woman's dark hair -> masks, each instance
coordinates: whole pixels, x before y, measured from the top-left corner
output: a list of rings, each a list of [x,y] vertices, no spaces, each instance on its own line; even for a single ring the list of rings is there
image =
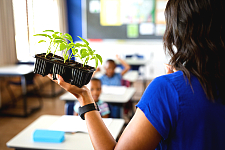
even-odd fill
[[[201,84],[208,98],[213,101],[220,97],[222,100],[223,104],[225,104],[225,93],[224,89],[225,81],[225,24],[222,18],[223,15],[225,15],[225,0],[169,0],[167,4],[165,12],[166,24],[166,30],[163,39],[164,44],[165,52],[169,54],[171,57],[169,64],[178,70],[181,70],[188,79],[191,84],[190,79],[191,73],[197,77]]]

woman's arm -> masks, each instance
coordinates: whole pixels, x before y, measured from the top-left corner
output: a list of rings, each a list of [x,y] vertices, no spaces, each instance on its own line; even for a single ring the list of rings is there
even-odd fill
[[[115,149],[124,149],[135,150],[139,149],[142,150],[146,149],[150,150],[154,150],[157,146],[161,139],[161,136],[151,123],[149,121],[144,114],[138,107],[135,114],[125,129],[121,136]]]
[[[124,68],[121,73],[122,77],[127,71],[129,71],[131,67],[130,66],[129,64],[128,64],[117,55],[116,56],[119,61],[123,66]]]
[[[102,118],[109,118],[109,114],[105,114],[107,115],[102,116]]]
[[[151,124],[140,109],[137,109],[137,111],[134,116],[117,143],[116,142],[105,125],[98,111],[92,111],[85,113],[85,118],[89,134],[94,148],[98,150],[104,149],[102,150],[121,149],[155,149],[161,139],[160,135],[157,131]],[[64,81],[62,77],[57,75],[58,79],[57,83],[65,89],[70,92],[75,96],[76,96],[82,106],[92,103],[94,103],[94,101],[92,97],[90,92],[86,86],[79,88],[75,86],[65,82]],[[51,78],[52,80],[51,75],[47,75]]]

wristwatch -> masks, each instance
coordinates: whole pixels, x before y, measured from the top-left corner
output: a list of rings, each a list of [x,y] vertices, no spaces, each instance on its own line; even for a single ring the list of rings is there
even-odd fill
[[[91,111],[95,110],[99,111],[99,108],[97,104],[95,103],[91,103],[86,105],[85,105],[81,107],[81,105],[78,109],[78,113],[80,117],[84,120],[85,120],[84,115],[85,113]]]

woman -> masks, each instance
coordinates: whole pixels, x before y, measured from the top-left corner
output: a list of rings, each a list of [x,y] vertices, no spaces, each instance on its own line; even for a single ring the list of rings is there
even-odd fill
[[[224,149],[223,143],[225,140],[225,93],[222,88],[225,84],[225,59],[223,58],[225,53],[225,25],[220,16],[225,13],[225,4],[224,0],[169,0],[165,12],[166,21],[167,25],[163,40],[166,52],[171,55],[170,65],[172,66],[170,72],[174,72],[171,70],[178,70],[173,73],[158,77],[154,79],[145,91],[140,101],[137,105],[136,113],[124,131],[117,144],[105,126],[98,111],[90,111],[80,116],[85,118],[91,140],[95,149],[130,149],[188,149]],[[76,96],[83,107],[94,102],[89,91],[85,86],[78,88],[65,82],[58,75],[58,84]]]

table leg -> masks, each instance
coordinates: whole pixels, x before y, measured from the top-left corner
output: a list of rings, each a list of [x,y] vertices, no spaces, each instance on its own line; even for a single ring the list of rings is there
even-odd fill
[[[52,84],[52,97],[55,97],[56,93],[55,95],[55,86],[54,82],[50,83]]]
[[[24,107],[23,105],[24,111],[24,116],[26,117],[28,115],[27,108],[27,97],[26,96],[27,92],[26,85],[26,81],[25,76],[21,76],[21,85],[22,89],[23,103]]]
[[[1,84],[0,87],[0,109],[1,107],[1,103],[2,105],[1,100]]]
[[[60,91],[56,92],[56,88],[55,84],[57,84],[53,81],[51,81],[50,85],[51,83],[51,93],[49,94],[42,94],[42,97],[48,97],[46,98],[50,97],[54,97],[58,96],[64,92],[65,91],[62,87]]]
[[[120,118],[124,118],[124,110],[123,106],[121,106],[120,111]]]
[[[145,64],[144,68],[146,71],[144,71],[143,76],[143,94],[147,86],[146,73],[147,73],[147,66]]]

